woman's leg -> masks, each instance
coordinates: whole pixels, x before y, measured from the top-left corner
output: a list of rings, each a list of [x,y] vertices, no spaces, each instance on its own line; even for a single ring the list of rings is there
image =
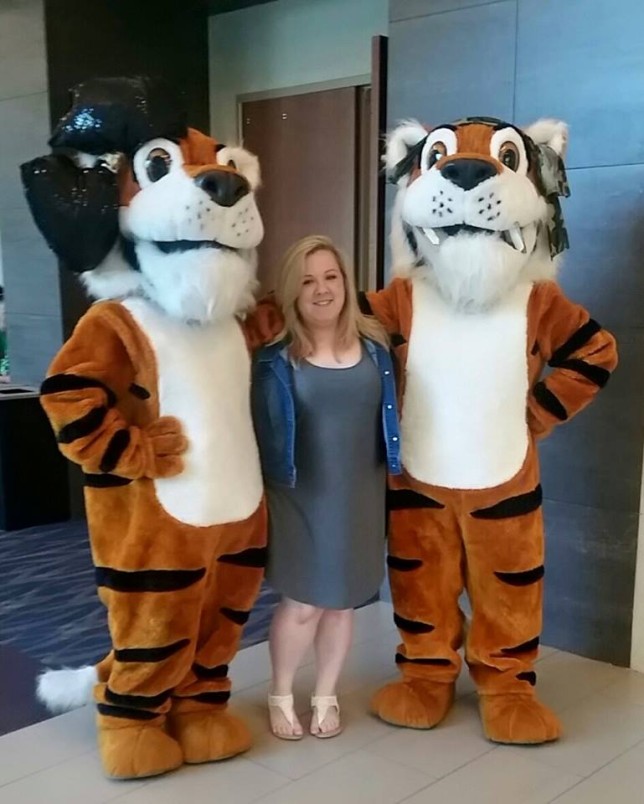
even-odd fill
[[[324,610],[320,619],[315,638],[315,643],[317,663],[317,675],[315,691],[315,697],[335,696],[337,683],[352,642],[354,619],[354,609],[345,609],[343,610]],[[314,712],[311,728],[313,732],[322,734],[335,731],[340,727],[339,711],[334,707],[329,709],[321,722],[317,722],[316,713]]]
[[[275,696],[283,696],[292,694],[293,683],[296,672],[309,646],[313,643],[323,610],[284,597],[276,609],[271,623],[269,635],[269,645],[272,667],[272,685],[271,694]],[[302,735],[302,728],[297,717],[293,714],[293,727],[278,707],[272,705],[269,709],[272,731],[279,735]]]

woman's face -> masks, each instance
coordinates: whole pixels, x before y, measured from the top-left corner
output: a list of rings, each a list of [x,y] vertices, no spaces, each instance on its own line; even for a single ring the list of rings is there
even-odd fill
[[[333,253],[327,250],[320,250],[306,256],[300,291],[297,301],[297,307],[303,322],[308,328],[328,327],[336,324],[345,302],[346,293],[343,274]]]

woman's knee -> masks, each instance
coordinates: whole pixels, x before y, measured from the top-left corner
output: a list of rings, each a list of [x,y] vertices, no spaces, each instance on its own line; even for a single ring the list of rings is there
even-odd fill
[[[285,603],[291,615],[297,624],[302,626],[308,624],[318,621],[322,617],[324,610],[311,605],[287,599]]]

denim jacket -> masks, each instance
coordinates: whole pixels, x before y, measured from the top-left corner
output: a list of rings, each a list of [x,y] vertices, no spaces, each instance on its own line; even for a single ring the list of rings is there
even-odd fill
[[[253,419],[258,442],[263,474],[267,480],[291,487],[295,487],[297,471],[295,463],[296,415],[295,409],[293,367],[290,360],[286,343],[282,341],[259,350],[254,358],[251,395]],[[368,339],[363,339],[364,346],[380,372],[382,383],[382,430],[384,450],[390,474],[401,474],[400,437],[393,366],[389,352],[379,344]]]

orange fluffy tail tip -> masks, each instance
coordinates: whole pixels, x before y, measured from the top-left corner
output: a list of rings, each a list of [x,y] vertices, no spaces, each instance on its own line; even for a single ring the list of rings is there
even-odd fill
[[[93,701],[93,689],[98,680],[96,666],[86,666],[74,669],[66,668],[58,670],[48,670],[38,677],[36,695],[39,701],[45,705],[48,710],[54,713],[62,713],[85,705]]]

